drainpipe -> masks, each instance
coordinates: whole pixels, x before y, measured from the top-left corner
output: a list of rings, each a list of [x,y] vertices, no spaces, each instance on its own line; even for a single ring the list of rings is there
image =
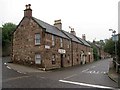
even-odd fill
[[[72,67],[73,65],[73,44],[71,39],[71,50],[72,62]]]

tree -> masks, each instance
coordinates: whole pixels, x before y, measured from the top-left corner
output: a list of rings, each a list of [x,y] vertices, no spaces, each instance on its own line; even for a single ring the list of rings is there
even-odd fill
[[[116,54],[115,53],[115,43],[116,42],[112,41],[112,39],[111,39],[107,40],[107,41],[104,46],[104,51],[110,53],[112,55]]]
[[[120,35],[119,33],[119,37],[117,45],[117,49],[118,61],[120,64]]]
[[[95,60],[98,60],[99,58],[97,48],[94,46],[92,46],[93,50],[93,56]]]
[[[6,24],[2,25],[2,43],[3,47],[4,47],[11,42],[11,35],[14,30],[15,30],[16,26],[15,24],[11,23],[4,23]]]

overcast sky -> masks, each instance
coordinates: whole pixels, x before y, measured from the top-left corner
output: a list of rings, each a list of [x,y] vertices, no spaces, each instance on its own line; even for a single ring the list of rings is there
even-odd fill
[[[0,0],[0,26],[5,23],[8,22],[12,22],[16,24],[19,24],[20,21],[23,17],[23,15],[25,7],[26,4],[30,4],[32,5],[31,7],[33,11],[33,17],[35,17],[52,25],[54,24],[54,20],[61,19],[62,21],[62,29],[66,31],[70,31],[69,26],[71,26],[76,32],[77,36],[81,37],[83,35],[81,34],[86,34],[86,36],[87,40],[92,41],[93,41],[93,39],[99,40],[109,38],[111,37],[112,32],[109,31],[110,27],[111,28],[117,31],[118,31],[118,1],[120,0]]]

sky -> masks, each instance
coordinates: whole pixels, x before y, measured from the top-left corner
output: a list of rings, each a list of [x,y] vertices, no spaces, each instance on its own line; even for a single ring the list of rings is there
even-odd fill
[[[56,20],[61,19],[62,23],[62,29],[66,31],[70,32],[70,30],[69,26],[71,26],[75,31],[78,37],[82,37],[82,34],[85,34],[88,41],[90,41],[97,40],[95,41],[107,39],[111,38],[112,32],[109,31],[109,29],[113,29],[117,31],[118,33],[118,1],[120,0],[0,0],[0,26],[7,22],[11,22],[18,25],[22,18],[23,18],[25,6],[27,4],[31,4],[31,7],[33,11],[32,13],[33,17],[35,17],[39,19],[52,25],[54,24],[54,20]]]

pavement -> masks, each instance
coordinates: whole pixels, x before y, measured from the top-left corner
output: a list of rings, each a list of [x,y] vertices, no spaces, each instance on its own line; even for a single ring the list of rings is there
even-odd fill
[[[111,61],[109,68],[108,77],[119,85],[117,86],[120,87],[120,73],[117,73],[115,68],[114,67],[112,62]]]
[[[37,68],[33,68],[33,67],[28,67],[29,66],[19,65],[19,64],[15,64],[15,63],[4,63],[7,66],[7,68],[14,70],[20,73],[26,74],[26,73],[34,73],[34,72],[47,72]],[[119,79],[118,78],[120,77],[120,74],[116,73],[115,68],[113,66],[112,63],[110,64],[110,68],[109,68],[108,77],[117,83],[117,84]],[[48,72],[48,71],[47,71]],[[50,72],[50,71],[49,72]]]
[[[109,59],[97,61],[92,63],[80,66],[73,67],[69,68],[66,68],[58,70],[43,71],[36,68],[12,63],[7,63],[10,62],[9,58],[3,58],[2,63],[3,61],[3,74],[2,72],[3,77],[3,79],[2,77],[3,82],[2,84],[3,88],[29,88],[27,87],[32,88],[96,88],[113,88],[116,90],[117,90],[117,83],[116,83],[110,79],[106,73],[108,73],[109,67]],[[19,74],[21,73],[27,73],[25,74]]]
[[[120,77],[120,74],[118,72],[117,74],[115,68],[110,68],[108,74],[109,77],[114,81],[118,83],[118,77]]]
[[[40,69],[35,68],[26,66],[13,63],[4,63],[8,69],[11,69],[16,71],[20,73],[27,74],[27,73],[40,72],[47,72]]]

